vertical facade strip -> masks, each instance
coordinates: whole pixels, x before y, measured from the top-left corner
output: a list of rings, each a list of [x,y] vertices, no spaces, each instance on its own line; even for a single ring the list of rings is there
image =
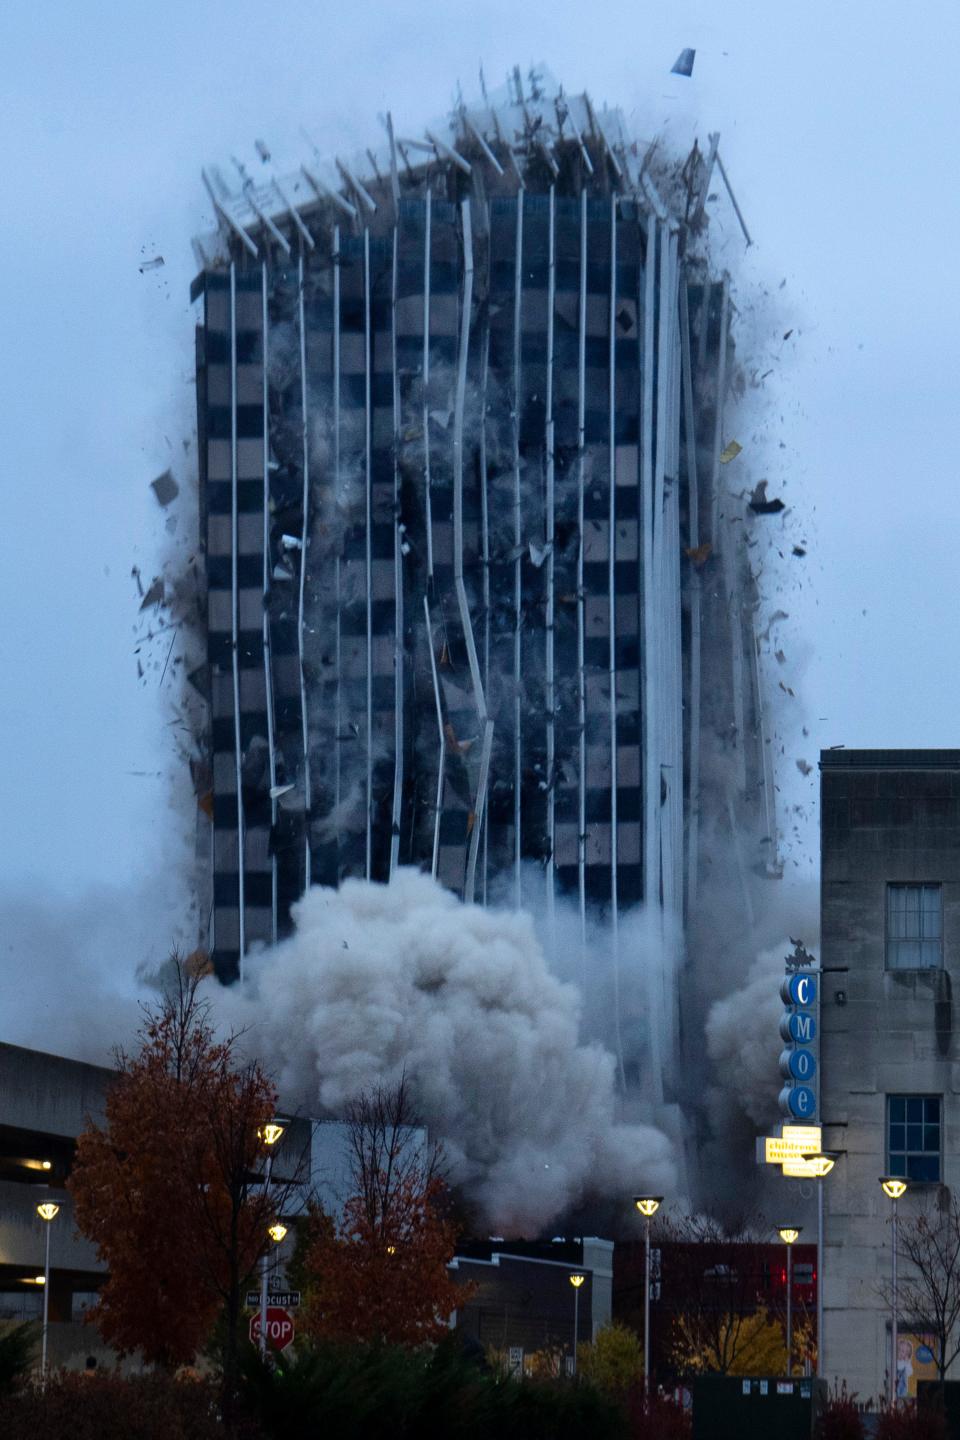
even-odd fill
[[[298,648],[303,759],[304,815],[304,864],[305,890],[310,888],[312,867],[311,840],[312,787],[311,780],[309,725],[305,663],[305,603],[309,537],[310,485],[309,452],[308,395],[306,363],[305,276],[304,257],[301,251],[298,263],[298,321],[301,389],[302,432],[302,520],[298,606]]]
[[[483,829],[493,727],[487,713],[486,701],[463,574],[463,459],[466,386],[472,315],[474,272],[473,245],[470,201],[465,199],[461,205],[464,263],[462,304],[454,411],[453,458],[453,519],[454,581],[462,630],[467,653],[477,717],[482,736],[482,747],[465,879],[464,897],[467,902],[473,901],[479,839]]]
[[[431,467],[429,421],[430,351],[431,268],[432,228],[432,194],[428,187],[425,198],[424,277],[423,284],[423,347],[422,370],[422,429],[424,452],[424,492],[427,568],[428,580],[433,577],[433,533],[431,487]]]
[[[339,517],[341,486],[341,430],[340,419],[341,397],[341,272],[340,227],[335,225],[333,232],[333,334],[332,338],[333,438],[333,472],[334,516]],[[342,540],[337,532],[335,539],[334,583],[335,587],[336,619],[335,645],[336,693],[334,784],[335,798],[337,862],[337,882],[340,878],[340,825],[342,790],[343,687],[342,664],[342,579],[341,572]],[[339,533],[338,518],[334,523]]]
[[[686,882],[685,913],[690,916],[697,903],[700,802],[700,760],[702,601],[700,572],[692,558],[689,566],[690,632],[688,722],[688,819],[686,841]],[[691,344],[687,279],[682,273],[679,288],[683,393],[682,405],[684,429],[688,508],[687,549],[695,552],[700,544],[699,498],[696,421],[693,398]]]
[[[242,786],[242,747],[239,636],[239,516],[238,483],[238,411],[236,263],[230,262],[230,449],[231,491],[231,644],[237,822],[239,977],[243,983],[245,954],[245,823]]]
[[[366,603],[366,736],[365,877],[372,880],[373,743],[373,683],[372,592],[372,416],[371,411],[372,395],[370,233],[369,228],[364,227],[363,265],[364,361],[365,553]]]
[[[399,226],[395,222],[393,234],[391,321],[391,365],[393,422],[394,567],[394,592],[395,612],[394,645],[394,775],[389,873],[392,877],[399,863],[400,822],[404,767],[404,711],[405,697],[403,643],[403,610],[404,592],[400,479],[399,465],[401,412],[397,348],[397,315],[399,251]]]
[[[513,679],[514,685],[514,777],[513,783],[515,904],[519,909],[522,904],[522,875],[521,866],[522,714],[521,692],[522,674],[522,588],[521,565],[522,529],[522,489],[520,435],[522,396],[522,298],[523,276],[523,212],[524,192],[522,182],[517,197],[514,276],[513,433],[514,489],[514,603],[515,615]]]
[[[659,804],[659,772],[657,760],[655,719],[659,692],[656,663],[656,592],[654,574],[655,487],[654,483],[655,345],[655,307],[658,228],[651,213],[648,218],[643,284],[641,470],[641,516],[643,571],[643,648],[642,661],[643,765],[643,857],[644,899],[648,907],[656,905],[659,897],[657,816]]]
[[[584,502],[586,459],[585,424],[586,385],[587,255],[587,190],[582,190],[580,196],[580,253],[579,260],[577,426],[578,443],[577,466],[577,496],[578,546],[577,569],[577,639],[578,751],[578,833],[577,838],[579,911],[582,947],[586,944],[586,782],[587,746],[586,737],[585,600],[584,579],[585,510]]]
[[[547,575],[545,630],[546,698],[547,720],[546,745],[547,818],[548,852],[545,870],[548,925],[553,926],[554,916],[556,821],[556,696],[555,677],[555,446],[554,423],[554,337],[556,290],[555,236],[555,190],[552,184],[549,190],[547,298],[547,354],[545,412],[545,444],[546,516],[545,535]]]
[[[617,781],[618,777],[616,607],[616,460],[616,339],[618,194],[611,195],[610,218],[610,282],[608,320],[608,434],[609,536],[608,543],[609,623],[609,643],[610,811],[611,910],[610,915],[615,1043],[621,1088],[626,1089],[621,1018],[618,880],[618,828]]]
[[[428,598],[425,595],[423,600],[426,632],[430,656],[431,674],[435,703],[439,742],[436,795],[434,809],[434,828],[431,867],[431,874],[436,880],[438,871],[441,817],[442,813],[446,751],[446,740],[440,691]]]
[[[278,803],[274,792],[277,786],[276,741],[271,633],[267,599],[271,587],[270,508],[270,462],[268,368],[269,352],[268,279],[267,265],[263,261],[261,268],[262,383],[263,429],[263,615],[263,648],[269,770],[271,833],[276,831]],[[275,850],[271,845],[271,942],[276,943],[278,936],[278,906],[277,861]]]
[[[484,623],[483,638],[483,680],[485,695],[490,695],[491,601],[490,578],[490,548],[487,443],[487,397],[489,365],[490,331],[489,314],[484,321],[481,349],[479,458],[480,474],[482,597]],[[484,823],[481,843],[483,847],[482,888],[483,904],[487,901],[489,858],[489,825]]]

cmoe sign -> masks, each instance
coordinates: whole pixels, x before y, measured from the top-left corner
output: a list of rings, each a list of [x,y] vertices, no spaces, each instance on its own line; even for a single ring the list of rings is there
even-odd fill
[[[817,1108],[816,1091],[812,1083],[817,1071],[817,1059],[812,1048],[817,1038],[817,1020],[812,1008],[816,1003],[818,991],[815,975],[792,972],[785,977],[780,990],[781,999],[788,1008],[780,1022],[780,1035],[789,1046],[780,1055],[780,1072],[787,1082],[780,1092],[779,1102],[782,1112],[794,1119],[808,1121],[815,1119]]]

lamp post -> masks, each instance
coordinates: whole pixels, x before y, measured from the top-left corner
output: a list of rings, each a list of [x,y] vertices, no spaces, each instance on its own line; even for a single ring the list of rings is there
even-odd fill
[[[569,1275],[569,1280],[574,1289],[575,1294],[574,1317],[573,1362],[573,1374],[576,1375],[577,1371],[578,1325],[579,1297],[580,1289],[585,1280],[585,1274],[577,1272]]]
[[[45,1239],[45,1261],[43,1285],[42,1351],[41,1358],[41,1379],[45,1384],[47,1368],[47,1358],[50,1262],[50,1236],[51,1224],[59,1212],[59,1204],[51,1202],[44,1202],[37,1205],[37,1214],[45,1223],[46,1232]]]
[[[650,1240],[651,1220],[662,1202],[663,1196],[635,1196],[634,1201],[637,1210],[645,1217],[645,1278],[644,1301],[644,1393],[645,1399],[649,1399],[650,1343]]]
[[[268,1284],[268,1259],[269,1251],[267,1247],[261,1258],[260,1323],[259,1349],[261,1357],[265,1357],[266,1351],[267,1296]],[[269,1197],[274,1147],[284,1133],[284,1126],[275,1122],[263,1126],[258,1133],[261,1140],[268,1148],[265,1187],[265,1194]],[[280,1228],[286,1233],[285,1226],[274,1226],[268,1233],[272,1235],[273,1229]]]
[[[786,1337],[787,1359],[787,1375],[792,1377],[793,1357],[792,1295],[792,1246],[797,1240],[801,1231],[799,1227],[778,1227],[778,1235],[787,1248],[787,1330]]]
[[[880,1180],[881,1187],[892,1203],[892,1338],[891,1361],[889,1384],[889,1398],[891,1406],[896,1405],[897,1395],[898,1331],[898,1284],[897,1261],[898,1237],[898,1201],[908,1188],[907,1182],[901,1177],[883,1176]]]
[[[823,1358],[824,1275],[825,1236],[824,1215],[824,1178],[832,1171],[837,1157],[835,1153],[824,1152],[811,1158],[817,1169],[817,1218],[818,1222],[817,1243],[817,1296],[816,1300],[817,1312],[817,1356],[816,1373],[819,1378],[824,1375]]]

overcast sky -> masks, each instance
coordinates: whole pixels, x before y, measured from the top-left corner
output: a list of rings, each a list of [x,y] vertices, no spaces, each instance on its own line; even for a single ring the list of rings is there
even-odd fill
[[[460,82],[468,99],[476,92],[479,63],[495,85],[513,64],[543,60],[566,88],[624,108],[644,135],[663,123],[682,130],[693,109],[701,138],[714,129],[756,244],[740,266],[741,359],[775,369],[743,411],[745,462],[785,491],[810,552],[763,577],[769,603],[789,611],[782,678],[803,698],[777,715],[786,726],[783,800],[812,797],[815,775],[802,782],[793,762],[825,746],[956,746],[956,468],[960,445],[956,175],[960,9],[955,3],[695,0],[549,0],[354,0],[344,5],[216,0],[18,4],[0,14],[4,98],[0,106],[5,219],[0,229],[2,437],[0,701],[3,888],[26,892],[43,876],[76,895],[90,885],[144,884],[168,863],[180,820],[170,801],[169,703],[151,671],[140,685],[133,651],[137,604],[131,566],[151,574],[166,537],[148,482],[171,463],[183,479],[193,425],[190,235],[211,227],[200,164],[254,158],[255,137],[298,162],[303,124],[328,152],[381,142],[377,114],[390,108],[401,133],[443,114]],[[690,82],[667,73],[682,46],[698,51]],[[165,267],[140,275],[139,263],[161,253]],[[718,225],[730,239],[735,224],[718,203]],[[801,702],[812,735],[798,736]]]

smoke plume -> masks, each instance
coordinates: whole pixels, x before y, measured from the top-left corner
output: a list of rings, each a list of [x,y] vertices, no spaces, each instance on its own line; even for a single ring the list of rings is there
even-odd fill
[[[630,1194],[637,1184],[672,1191],[677,1177],[671,1142],[651,1125],[618,1123],[613,1056],[600,1045],[579,1043],[580,998],[576,989],[551,976],[529,915],[462,904],[427,875],[404,869],[386,886],[347,879],[337,891],[316,886],[294,908],[296,931],[290,939],[248,960],[245,995],[227,991],[218,999],[224,1019],[249,1025],[248,1042],[276,1072],[283,1097],[300,1097],[306,1110],[335,1115],[362,1089],[408,1074],[423,1122],[445,1148],[453,1182],[464,1185],[491,1225],[508,1232],[532,1233],[591,1192]]]

